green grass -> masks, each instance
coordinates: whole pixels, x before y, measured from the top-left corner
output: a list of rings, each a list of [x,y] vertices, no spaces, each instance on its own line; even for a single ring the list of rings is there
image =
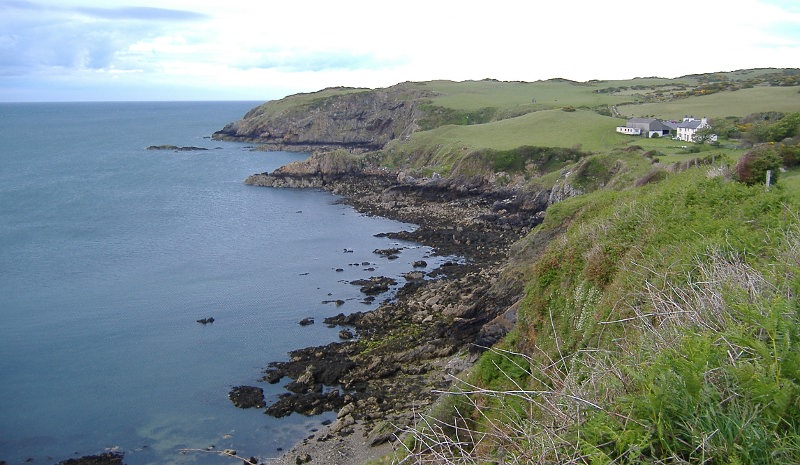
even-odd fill
[[[474,110],[493,106],[504,112],[532,111],[542,109],[558,108],[569,105],[577,107],[592,107],[623,102],[626,98],[593,92],[601,85],[556,80],[529,82],[513,82],[484,80],[459,82],[447,81],[435,81],[416,84],[422,88],[442,94],[432,99],[433,104],[461,110]]]
[[[473,370],[471,381],[493,389],[527,389],[540,393],[557,392],[551,403],[539,400],[549,394],[530,396],[530,400],[478,397],[469,418],[486,420],[477,429],[500,433],[476,452],[489,454],[481,463],[492,463],[494,447],[506,450],[508,462],[536,459],[553,464],[580,452],[585,463],[800,463],[800,309],[795,298],[800,291],[799,217],[800,201],[800,167],[781,174],[778,184],[767,192],[763,186],[745,186],[704,165],[669,175],[665,167],[696,158],[718,157],[720,163],[733,164],[745,151],[724,139],[719,147],[620,135],[614,129],[625,121],[585,109],[646,98],[708,81],[708,75],[674,80],[649,78],[620,81],[509,83],[490,81],[409,83],[440,93],[430,103],[469,114],[517,115],[481,124],[447,125],[414,133],[408,140],[391,142],[381,154],[390,166],[413,166],[423,173],[479,175],[502,170],[542,190],[565,182],[588,193],[549,206],[543,224],[513,247],[511,262],[526,284],[526,296],[519,305],[519,324],[501,346],[515,354],[487,353]],[[677,119],[686,114],[712,117],[741,116],[760,111],[800,111],[799,87],[756,87],[667,102],[624,106],[621,111],[635,115]],[[773,74],[775,70],[747,70],[726,74],[726,79],[742,81]],[[654,181],[636,189],[636,181],[655,173]],[[573,400],[570,396],[588,400],[594,408]],[[660,164],[642,155],[650,151]],[[545,151],[542,147],[580,150]],[[563,106],[577,107],[578,111],[562,111]],[[594,92],[613,87],[615,92]],[[625,150],[638,144],[642,150]]]
[[[558,79],[532,82],[512,82],[487,79],[479,81],[436,81],[403,83],[417,88],[433,91],[439,94],[431,100],[434,105],[460,110],[473,111],[485,108],[497,108],[501,113],[518,114],[524,112],[568,106],[593,108],[602,105],[619,105],[656,92],[667,92],[677,89],[691,90],[706,81],[719,80],[733,82],[762,78],[781,73],[778,69],[751,69],[731,72],[689,76],[673,79],[653,77],[623,80],[576,82]],[[756,87],[731,97],[736,103],[727,102],[728,97],[719,98],[732,112],[719,114],[718,116],[741,115],[739,110],[753,104],[784,103],[790,106],[793,99],[797,106],[798,96],[785,103],[786,96],[791,97],[792,91],[785,88]],[[630,110],[628,105],[623,107],[633,115],[658,114],[653,109],[663,104],[655,104],[654,108],[648,104],[641,110]],[[689,98],[687,108],[695,108],[694,98]],[[663,116],[676,118],[684,115],[680,111],[677,116]],[[609,93],[604,91],[612,88],[617,91]],[[716,116],[714,112],[707,116]]]
[[[697,85],[697,79],[690,77],[678,80],[647,78],[624,81],[595,81],[580,83],[557,80],[529,83],[486,80],[462,82],[440,81],[406,84],[439,93],[432,100],[432,105],[449,108],[469,119],[468,114],[494,115],[499,120],[481,124],[446,125],[414,133],[409,140],[391,142],[386,148],[396,166],[402,166],[404,158],[412,158],[417,166],[428,166],[431,170],[446,173],[463,157],[477,150],[487,149],[505,151],[525,146],[577,148],[585,152],[605,152],[631,145],[640,145],[646,151],[657,151],[659,160],[664,163],[674,163],[713,153],[735,162],[744,152],[723,140],[720,147],[698,146],[667,139],[646,139],[622,135],[615,132],[615,127],[624,124],[624,120],[601,115],[591,110],[563,111],[562,107],[592,108],[631,100],[631,96],[594,92],[609,87],[637,87],[630,93],[653,92],[653,86],[676,85]],[[733,92],[723,92],[701,97],[691,97],[671,102],[620,106],[623,112],[677,119],[686,114],[717,116],[742,115],[770,109],[787,111],[800,109],[800,95],[797,87],[757,87]],[[751,74],[770,70],[754,70],[749,74],[732,74],[732,79],[749,79]],[[419,163],[419,154],[424,154],[423,163]],[[512,118],[503,116],[521,114]]]
[[[622,123],[619,119],[603,116],[590,111],[567,112],[560,110],[548,110],[531,113],[517,117],[480,125],[462,126],[448,125],[428,131],[415,133],[408,142],[393,142],[393,148],[411,151],[427,146],[441,144],[467,148],[472,150],[487,149],[506,150],[526,145],[560,147],[572,147],[578,145],[585,151],[606,150],[625,143],[628,139],[615,132],[615,127]]]
[[[559,410],[531,395],[525,422],[508,423],[488,409],[483,414],[489,426],[499,425],[496,445],[517,457],[537,457],[548,463],[579,449],[586,463],[707,463],[708,456],[720,459],[711,463],[795,463],[800,453],[800,343],[800,309],[795,297],[800,289],[798,251],[798,197],[785,185],[767,192],[760,186],[749,187],[720,177],[708,178],[707,169],[699,167],[633,191],[599,191],[550,206],[544,224],[522,241],[535,241],[536,234],[569,226],[563,236],[551,242],[527,272],[527,295],[520,308],[514,353],[528,357],[531,376],[524,390],[561,392]],[[475,371],[494,388],[499,378],[486,365],[504,367],[495,353],[488,353]],[[549,438],[542,450],[516,440],[517,436]],[[574,394],[597,408],[566,398]],[[502,399],[482,402],[488,406],[503,405]],[[757,285],[746,290],[747,281]]]
[[[584,110],[568,112],[559,109],[533,112],[521,116],[483,124],[469,125],[448,125],[429,130],[414,133],[409,140],[390,142],[382,152],[383,165],[396,168],[414,168],[422,175],[430,175],[433,171],[446,176],[457,168],[461,174],[479,174],[482,169],[489,167],[505,170],[496,163],[487,165],[476,152],[488,150],[501,152],[516,151],[524,147],[552,147],[578,150],[585,153],[609,151],[616,147],[624,147],[629,138],[615,132],[615,127],[620,124],[620,120]],[[495,154],[495,158],[505,154]],[[507,154],[513,158],[517,155]],[[525,173],[532,176],[536,173]]]
[[[733,92],[727,91],[704,96],[698,96],[661,103],[647,103],[632,105],[621,105],[617,108],[622,114],[632,117],[654,117],[664,119],[680,120],[684,115],[693,115],[697,117],[705,116],[710,118],[732,116],[738,116],[742,117],[752,113],[772,111],[787,112],[795,112],[800,111],[800,87],[758,87],[738,90]]]
[[[789,196],[796,199],[800,199],[800,167],[796,167],[780,175],[779,183],[786,191]]]
[[[746,150],[737,147],[729,141],[721,141],[720,146],[714,146],[706,144],[699,145],[672,139],[668,137],[664,138],[651,138],[633,137],[629,136],[627,146],[640,146],[645,151],[653,151],[658,153],[653,156],[658,158],[661,163],[673,163],[686,161],[688,159],[714,154],[719,155],[734,163]]]
[[[328,88],[315,92],[294,94],[279,100],[269,101],[249,111],[244,118],[265,117],[270,117],[285,111],[290,110],[317,102],[333,96],[369,91],[369,89],[357,88],[336,87],[334,88]]]

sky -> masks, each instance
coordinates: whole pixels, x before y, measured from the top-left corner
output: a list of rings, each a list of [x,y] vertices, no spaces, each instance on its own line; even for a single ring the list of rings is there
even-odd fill
[[[0,0],[0,101],[56,101],[269,100],[335,86],[378,88],[406,81],[494,79],[525,82],[561,77],[578,81],[657,76],[671,78],[691,74],[763,67],[800,67],[800,0],[677,0],[655,2],[588,0],[471,1],[429,0],[378,1],[339,0]]]

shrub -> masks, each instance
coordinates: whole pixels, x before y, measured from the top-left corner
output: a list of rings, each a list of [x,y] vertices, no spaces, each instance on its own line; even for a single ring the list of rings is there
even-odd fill
[[[470,111],[466,110],[462,110],[430,104],[426,104],[421,106],[424,113],[424,117],[419,122],[421,129],[426,130],[432,129],[446,124],[461,125],[483,124],[495,120],[497,116],[498,110],[496,107],[486,107]]]
[[[799,142],[796,137],[794,141],[788,141],[781,144],[778,150],[784,167],[789,168],[800,165],[800,140]]]
[[[761,119],[755,121],[748,129],[746,138],[754,143],[761,142],[779,142],[786,138],[794,137],[800,130],[800,113],[791,113],[784,115],[777,113],[760,114]]]
[[[590,191],[596,189],[605,185],[609,180],[613,174],[607,165],[608,161],[599,156],[593,156],[583,159],[575,168],[572,181],[574,185],[585,190]]]
[[[496,171],[519,172],[526,170],[528,166],[540,172],[549,172],[562,167],[567,163],[579,160],[587,154],[580,151],[580,145],[570,148],[524,146],[509,150],[498,150],[486,149],[479,153],[480,157],[490,162],[492,169]]]
[[[780,168],[782,161],[772,146],[768,145],[761,145],[756,147],[741,157],[734,168],[734,172],[738,180],[748,185],[752,185],[765,182],[767,171],[772,171],[771,183],[776,183],[778,179],[778,168]]]
[[[784,116],[770,126],[767,132],[768,141],[778,142],[786,138],[793,137],[798,134],[798,130],[800,130],[800,113],[791,113]]]

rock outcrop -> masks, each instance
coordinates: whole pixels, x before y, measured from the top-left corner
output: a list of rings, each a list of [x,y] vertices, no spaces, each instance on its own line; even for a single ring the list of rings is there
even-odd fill
[[[234,386],[229,393],[229,398],[237,408],[262,408],[266,406],[263,390],[262,388],[251,386]]]
[[[216,139],[255,142],[262,144],[262,148],[268,150],[308,151],[344,148],[355,152],[381,149],[389,140],[406,137],[419,128],[417,123],[422,116],[421,103],[426,101],[435,94],[408,83],[380,89],[327,89],[316,93],[293,95],[276,102],[268,102],[250,111],[240,120],[230,123],[212,136]]]
[[[152,145],[147,147],[147,150],[161,150],[184,151],[207,151],[208,148],[193,146],[186,146],[164,145]]]

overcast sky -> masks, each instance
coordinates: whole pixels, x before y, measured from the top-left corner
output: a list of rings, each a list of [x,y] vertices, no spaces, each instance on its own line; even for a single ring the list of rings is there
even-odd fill
[[[472,1],[408,0],[393,2],[370,0],[0,0],[0,101],[169,100],[267,100],[332,86],[383,87],[404,81],[484,79],[533,81],[558,77],[581,81],[592,79],[623,79],[647,76],[675,77],[688,74],[760,67],[800,67],[800,0],[671,0],[660,2],[585,0]]]

